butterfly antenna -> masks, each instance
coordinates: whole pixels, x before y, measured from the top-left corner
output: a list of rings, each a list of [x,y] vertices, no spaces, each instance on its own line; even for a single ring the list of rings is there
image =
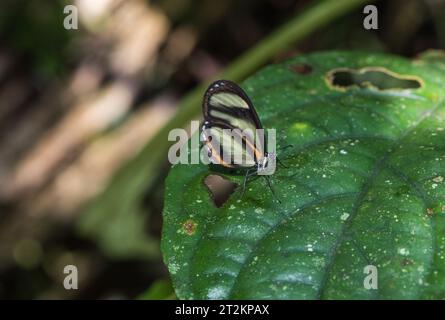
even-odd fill
[[[277,196],[271,184],[270,177],[268,175],[264,175],[265,178],[267,182],[267,184],[272,193],[274,197],[280,204],[282,203],[280,199]]]

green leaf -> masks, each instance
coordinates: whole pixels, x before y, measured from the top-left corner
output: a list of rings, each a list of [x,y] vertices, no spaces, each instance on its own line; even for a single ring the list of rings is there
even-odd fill
[[[268,66],[241,84],[253,101],[265,128],[276,128],[279,146],[294,145],[277,155],[288,168],[280,167],[272,177],[273,186],[282,203],[277,202],[261,177],[249,183],[242,199],[239,187],[220,208],[215,206],[203,179],[214,173],[239,184],[244,176],[217,172],[205,165],[174,165],[170,172],[166,184],[162,249],[178,298],[187,299],[392,299],[445,298],[445,73],[442,60],[432,59],[410,61],[397,56],[354,52],[325,52],[296,57],[280,64]],[[378,289],[366,289],[364,267],[374,265],[378,272]]]

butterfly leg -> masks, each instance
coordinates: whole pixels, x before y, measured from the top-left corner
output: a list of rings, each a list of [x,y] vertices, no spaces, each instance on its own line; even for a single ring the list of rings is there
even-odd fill
[[[272,193],[275,199],[277,199],[279,203],[282,203],[278,197],[277,196],[271,184],[270,177],[271,176],[265,175],[264,176],[265,178],[268,186]]]
[[[242,198],[245,192],[246,186],[250,171],[250,170],[251,169],[247,170],[245,175],[244,177],[242,190],[240,198]]]

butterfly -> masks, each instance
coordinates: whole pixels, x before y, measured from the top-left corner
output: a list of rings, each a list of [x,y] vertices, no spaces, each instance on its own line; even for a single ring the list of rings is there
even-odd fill
[[[207,149],[207,153],[210,163],[230,169],[245,170],[242,195],[244,194],[246,184],[249,178],[258,175],[264,176],[270,189],[275,196],[270,180],[270,176],[275,170],[276,154],[267,150],[267,138],[264,134],[264,130],[253,104],[243,89],[233,82],[226,80],[218,80],[210,84],[204,95],[203,104],[203,115],[204,121],[201,130],[201,140]]]

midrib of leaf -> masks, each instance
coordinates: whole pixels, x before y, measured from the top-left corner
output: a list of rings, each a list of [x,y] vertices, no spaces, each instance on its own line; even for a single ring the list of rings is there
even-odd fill
[[[302,213],[303,210],[316,204],[331,200],[334,198],[350,196],[358,193],[357,199],[354,204],[353,210],[350,217],[344,225],[340,234],[328,255],[328,260],[325,270],[317,295],[317,299],[322,299],[324,294],[324,290],[332,268],[335,262],[337,251],[339,247],[344,241],[346,233],[350,228],[362,205],[364,199],[373,185],[375,180],[379,175],[392,155],[403,142],[421,123],[427,119],[437,111],[445,100],[441,99],[431,108],[424,113],[412,126],[408,127],[402,135],[396,140],[383,136],[366,136],[354,135],[342,136],[334,138],[319,140],[307,144],[299,149],[296,154],[311,147],[328,142],[342,141],[350,139],[361,139],[365,138],[382,139],[394,141],[388,149],[376,163],[371,174],[365,182],[361,191],[356,193],[334,194],[316,199],[298,208],[289,214],[282,214],[283,218],[271,227],[256,243],[245,260],[234,280],[227,298],[232,298],[235,291],[238,280],[244,269],[249,263],[262,241],[270,234],[286,219],[297,213]],[[419,193],[418,189],[414,189],[424,204],[427,209],[427,200],[423,193]],[[434,259],[436,247],[435,242],[435,238],[433,235],[432,252],[432,259]],[[434,222],[430,216],[431,229],[434,230]],[[378,297],[380,291],[376,289],[374,294]],[[434,261],[430,261],[429,265],[430,269]],[[423,278],[430,276],[427,272]],[[412,185],[408,184],[412,189]],[[391,167],[388,167],[391,171]]]

